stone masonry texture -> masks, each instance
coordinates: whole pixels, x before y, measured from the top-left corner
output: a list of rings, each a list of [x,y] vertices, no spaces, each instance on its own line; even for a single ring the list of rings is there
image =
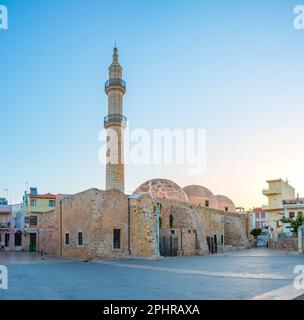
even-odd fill
[[[241,215],[237,213],[229,213],[218,210],[196,206],[178,200],[168,199],[161,199],[157,201],[146,194],[137,199],[130,199],[124,194],[117,190],[102,191],[97,189],[92,189],[70,196],[59,196],[55,209],[41,215],[39,219],[39,248],[53,255],[61,255],[67,257],[74,257],[86,260],[91,259],[118,258],[130,255],[140,257],[154,257],[157,253],[157,225],[154,213],[157,203],[160,203],[160,214],[162,223],[160,236],[170,235],[174,229],[175,237],[182,239],[179,248],[178,254],[189,255],[205,255],[209,254],[207,238],[216,235],[219,242],[223,232],[222,228],[224,223],[225,244],[237,247],[248,247],[249,245]],[[114,249],[113,243],[114,229],[120,229],[120,248]],[[78,235],[81,231],[83,238],[83,244],[78,246]],[[69,244],[65,243],[65,234],[69,234]],[[130,218],[130,239],[128,224]],[[170,227],[170,219],[173,219],[173,225]]]

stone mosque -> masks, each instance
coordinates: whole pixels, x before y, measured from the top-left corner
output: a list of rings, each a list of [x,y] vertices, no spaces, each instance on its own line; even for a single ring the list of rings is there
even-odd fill
[[[105,84],[105,92],[108,97],[108,114],[104,119],[104,127],[107,131],[107,137],[112,132],[116,132],[117,138],[115,145],[107,138],[107,157],[112,151],[118,161],[106,164],[106,190],[101,190],[94,188],[72,195],[58,195],[55,208],[41,215],[38,222],[39,236],[38,247],[50,254],[80,258],[86,260],[107,258],[134,257],[150,257],[188,255],[202,255],[213,254],[248,247],[248,217],[244,214],[237,212],[235,205],[228,197],[221,195],[214,195],[208,188],[198,185],[192,185],[182,188],[174,182],[166,179],[153,179],[142,183],[131,196],[124,193],[124,146],[123,135],[127,122],[123,112],[123,97],[126,92],[126,84],[122,77],[122,68],[119,62],[117,47],[113,50],[112,62],[109,68],[109,78]]]

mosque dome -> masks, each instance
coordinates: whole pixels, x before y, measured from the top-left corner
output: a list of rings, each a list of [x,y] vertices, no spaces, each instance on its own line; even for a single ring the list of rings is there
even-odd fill
[[[154,179],[146,181],[142,184],[135,190],[133,194],[149,194],[153,196],[153,197],[171,199],[177,200],[185,202],[188,202],[188,198],[187,194],[183,191],[183,189],[174,182],[170,180],[164,179]]]
[[[191,185],[183,188],[183,189],[187,195],[191,204],[203,207],[207,207],[215,209],[218,209],[218,205],[217,200],[213,193],[208,189],[205,187],[198,185]]]
[[[221,195],[216,195],[215,198],[216,198],[218,203],[219,209],[220,210],[228,212],[236,212],[236,208],[235,205],[232,200],[225,196]]]

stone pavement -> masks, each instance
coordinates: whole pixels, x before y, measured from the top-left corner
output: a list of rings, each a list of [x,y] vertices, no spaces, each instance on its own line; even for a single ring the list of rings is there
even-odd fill
[[[26,253],[6,253],[0,252],[0,264],[7,266],[9,273],[9,290],[0,290],[0,299],[256,299],[273,299],[278,296],[281,288],[292,287],[295,276],[293,270],[296,265],[304,265],[304,255],[290,254],[280,251],[265,249],[249,249],[222,255],[166,258],[159,260],[137,259],[103,260],[86,263],[77,260],[52,257],[46,257],[45,261],[39,260],[39,255]],[[304,293],[299,291],[299,296]],[[276,291],[276,295],[270,294]]]

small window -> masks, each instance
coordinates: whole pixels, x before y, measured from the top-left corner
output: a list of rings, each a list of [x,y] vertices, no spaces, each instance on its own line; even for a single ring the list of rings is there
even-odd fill
[[[83,244],[83,234],[84,233],[80,232],[78,234],[78,246],[82,246]]]
[[[209,207],[209,200],[205,200],[205,207]]]
[[[229,208],[227,207],[225,207],[225,212],[228,212],[229,210]]]
[[[65,233],[65,245],[69,245],[70,241],[69,233]]]
[[[49,207],[55,207],[56,203],[56,201],[54,200],[49,200]]]
[[[30,204],[30,206],[35,207],[37,206],[37,201],[35,199],[31,199]]]
[[[290,212],[289,215],[289,217],[290,219],[295,217],[295,213],[294,212]]]
[[[114,229],[113,236],[114,237],[113,246],[114,249],[120,249],[121,245],[121,230],[119,229]]]
[[[30,216],[30,227],[37,227],[37,216]]]

